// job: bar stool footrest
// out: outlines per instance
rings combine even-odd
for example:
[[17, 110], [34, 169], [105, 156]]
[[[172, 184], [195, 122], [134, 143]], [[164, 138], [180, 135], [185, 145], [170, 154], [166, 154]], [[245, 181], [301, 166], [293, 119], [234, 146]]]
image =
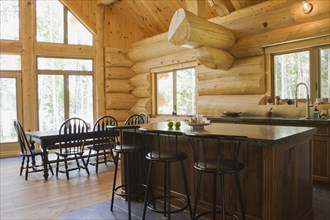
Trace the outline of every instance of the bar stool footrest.
[[[153, 208], [152, 205], [155, 202], [159, 200], [159, 203], [163, 203], [164, 196], [159, 196], [158, 197], [154, 197], [154, 198], [149, 200], [147, 204], [147, 206], [149, 210], [157, 213], [161, 213], [163, 214], [166, 212], [162, 209]], [[188, 202], [186, 198], [175, 196], [170, 196], [171, 200], [181, 200], [184, 204], [185, 202], [185, 206], [181, 208], [177, 208], [174, 206], [175, 209], [172, 209], [173, 206], [171, 206], [171, 210], [170, 214], [181, 212], [185, 210], [188, 206]]]
[[[135, 196], [137, 197], [139, 195], [143, 195], [145, 194], [146, 186], [145, 184], [135, 184], [137, 185], [130, 187], [133, 188], [138, 189], [137, 191], [131, 194], [132, 197]], [[129, 196], [128, 195], [125, 190], [125, 188], [128, 186], [125, 184], [118, 186], [115, 188], [115, 194], [119, 196], [125, 197]], [[121, 189], [122, 192], [117, 192]]]
[[[196, 220], [200, 218], [201, 217], [208, 215], [215, 215], [213, 214], [217, 215], [222, 214], [222, 211], [218, 210], [220, 211], [216, 211], [214, 214], [214, 211], [212, 211], [204, 212], [198, 215], [195, 219]], [[225, 215], [228, 216], [229, 216], [238, 220], [241, 220], [242, 218], [235, 214], [231, 212], [225, 212]]]

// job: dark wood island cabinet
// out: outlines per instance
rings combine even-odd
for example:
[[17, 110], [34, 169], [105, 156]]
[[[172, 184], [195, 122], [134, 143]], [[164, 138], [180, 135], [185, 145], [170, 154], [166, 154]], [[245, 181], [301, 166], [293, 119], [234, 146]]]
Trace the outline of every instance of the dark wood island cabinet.
[[[244, 200], [248, 219], [313, 219], [312, 198], [312, 139], [317, 129], [308, 127], [278, 126], [237, 124], [229, 123], [214, 123], [205, 127], [205, 131], [196, 131], [218, 134], [247, 136], [249, 139], [248, 143], [244, 145], [240, 152], [240, 161], [244, 163], [244, 169], [240, 174]], [[185, 166], [188, 179], [191, 196], [194, 197], [195, 187], [195, 173], [193, 167], [193, 153], [187, 138], [183, 135], [180, 141], [179, 145], [188, 156]], [[234, 183], [234, 178], [227, 178], [225, 185], [225, 198], [226, 206], [232, 211], [239, 213], [239, 204]], [[202, 188], [200, 200], [199, 213], [202, 209], [211, 207], [211, 182], [209, 178], [205, 177], [202, 181]], [[175, 177], [177, 172], [173, 172], [172, 183], [173, 189], [173, 193], [183, 194], [183, 189], [182, 185]], [[162, 188], [162, 173], [160, 172], [152, 178], [153, 190], [158, 191]], [[142, 125], [141, 127], [147, 129], [152, 129], [167, 130], [167, 122]], [[187, 125], [183, 124], [180, 129], [181, 133], [191, 132], [191, 128]], [[142, 174], [142, 178], [145, 178], [142, 172], [136, 172]], [[173, 170], [178, 169], [179, 172], [179, 167], [174, 167]], [[145, 159], [141, 157], [141, 164]]]
[[315, 184], [325, 186], [329, 188], [330, 186], [330, 119], [314, 119], [294, 118], [272, 117], [268, 118], [264, 117], [221, 117], [217, 118], [211, 118], [211, 122], [225, 123], [248, 124], [261, 124], [272, 125], [293, 126], [316, 127], [316, 132], [313, 137], [313, 179]]

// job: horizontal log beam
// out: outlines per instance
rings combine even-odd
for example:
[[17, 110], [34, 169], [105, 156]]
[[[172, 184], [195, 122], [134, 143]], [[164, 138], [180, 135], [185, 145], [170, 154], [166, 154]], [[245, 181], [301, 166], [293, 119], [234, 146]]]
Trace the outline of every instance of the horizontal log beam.
[[214, 79], [228, 77], [243, 75], [256, 74], [262, 74], [265, 72], [264, 61], [264, 56], [255, 56], [257, 57], [252, 57], [239, 59], [235, 61], [232, 67], [228, 70], [212, 70], [202, 65], [197, 66], [198, 78], [200, 81]]
[[105, 69], [105, 78], [108, 79], [128, 79], [132, 78], [135, 74], [130, 68], [126, 67], [113, 67], [107, 66]]
[[209, 80], [203, 81], [199, 81], [197, 85], [197, 90], [199, 95], [245, 95], [258, 94], [265, 93], [265, 74], [257, 74], [255, 75], [235, 76]]
[[106, 109], [109, 110], [128, 110], [132, 108], [135, 104], [137, 100], [138, 99], [134, 96], [130, 94], [124, 93], [106, 93]]
[[129, 93], [133, 90], [134, 86], [131, 84], [130, 80], [117, 79], [113, 79], [111, 80], [107, 80], [106, 83], [105, 89], [107, 93], [112, 92], [116, 92]]
[[37, 56], [55, 56], [73, 58], [94, 58], [95, 56], [95, 48], [90, 46], [72, 45], [62, 44], [58, 44], [42, 43], [38, 42], [34, 44], [34, 51]]
[[203, 46], [207, 46], [215, 48], [224, 49], [229, 49], [235, 42], [235, 37], [229, 29], [200, 17], [188, 11], [181, 8], [177, 10], [173, 16], [169, 27], [168, 36], [168, 41], [175, 45], [180, 46], [191, 48], [197, 48]]
[[228, 70], [232, 65], [234, 61], [234, 57], [229, 53], [226, 51], [219, 49], [204, 46], [196, 49], [194, 49], [194, 53], [199, 63], [211, 69], [217, 69]]

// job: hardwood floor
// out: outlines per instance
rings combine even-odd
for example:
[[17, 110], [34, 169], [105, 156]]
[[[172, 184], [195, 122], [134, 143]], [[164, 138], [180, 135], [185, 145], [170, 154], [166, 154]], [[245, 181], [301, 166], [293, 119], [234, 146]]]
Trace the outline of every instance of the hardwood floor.
[[[111, 191], [113, 182], [114, 166], [113, 164], [106, 166], [100, 164], [98, 174], [95, 174], [95, 166], [89, 166], [91, 175], [89, 177], [85, 170], [70, 172], [70, 180], [67, 180], [65, 174], [59, 174], [59, 177], [51, 176], [48, 181], [44, 181], [42, 173], [35, 173], [29, 174], [28, 182], [24, 180], [24, 175], [19, 176], [19, 167], [21, 158], [12, 158], [0, 159], [1, 203], [1, 213], [0, 220], [11, 219], [59, 219], [62, 213], [83, 208], [95, 204], [111, 200]], [[120, 174], [117, 182], [120, 182]], [[55, 166], [53, 165], [54, 172]]]
[[[112, 184], [114, 171], [114, 165], [112, 164], [107, 166], [103, 165], [99, 165], [99, 173], [95, 175], [95, 167], [90, 166], [90, 177], [86, 174], [85, 170], [70, 172], [70, 180], [67, 180], [65, 174], [59, 174], [59, 177], [51, 176], [48, 181], [44, 181], [41, 173], [34, 173], [29, 175], [28, 181], [24, 181], [24, 176], [19, 176], [19, 167], [21, 159], [19, 156], [18, 158], [12, 158], [0, 159], [0, 190], [1, 194], [0, 209], [1, 212], [0, 219], [5, 220], [13, 219], [17, 220], [24, 219], [61, 219], [61, 215], [68, 212], [85, 208], [94, 205], [110, 201]], [[315, 187], [314, 192], [313, 204], [316, 220], [330, 220], [330, 189]], [[120, 175], [117, 182], [120, 183]]]

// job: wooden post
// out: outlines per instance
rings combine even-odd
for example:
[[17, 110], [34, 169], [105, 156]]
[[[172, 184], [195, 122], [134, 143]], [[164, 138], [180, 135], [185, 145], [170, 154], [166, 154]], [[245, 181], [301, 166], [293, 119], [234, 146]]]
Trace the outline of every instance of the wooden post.
[[94, 84], [95, 92], [95, 110], [94, 117], [95, 115], [97, 119], [98, 118], [104, 115], [105, 111], [105, 91], [104, 74], [105, 70], [104, 65], [105, 67], [104, 56], [104, 40], [103, 36], [104, 36], [103, 30], [104, 10], [104, 6], [97, 6], [96, 23], [96, 33], [95, 46], [96, 50], [95, 59], [95, 86]]

